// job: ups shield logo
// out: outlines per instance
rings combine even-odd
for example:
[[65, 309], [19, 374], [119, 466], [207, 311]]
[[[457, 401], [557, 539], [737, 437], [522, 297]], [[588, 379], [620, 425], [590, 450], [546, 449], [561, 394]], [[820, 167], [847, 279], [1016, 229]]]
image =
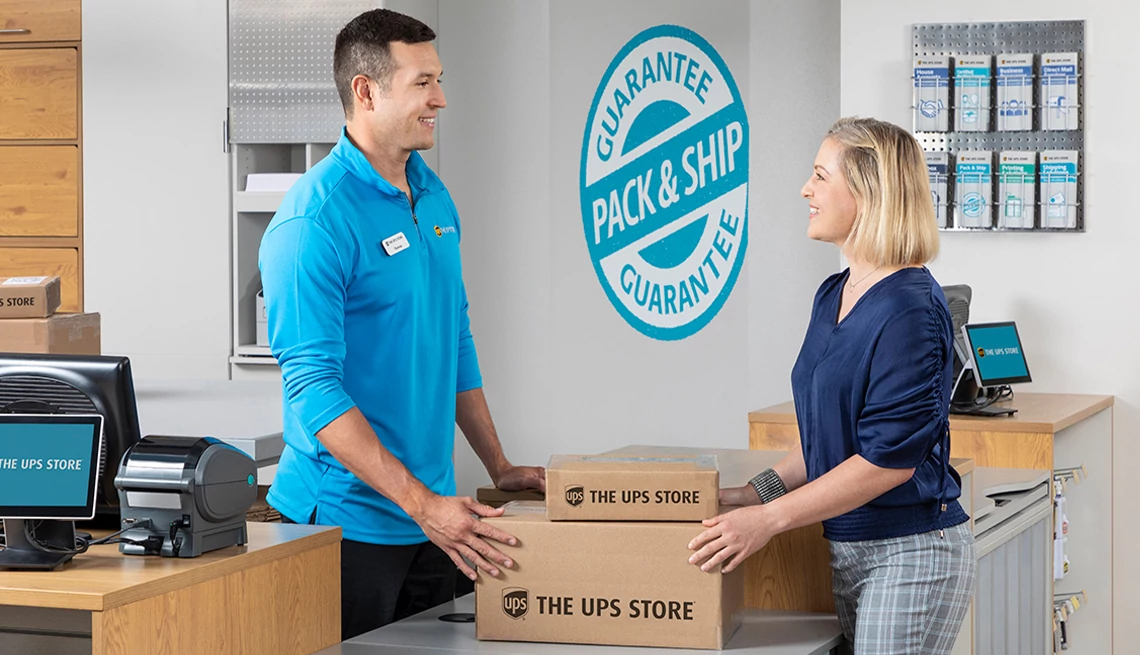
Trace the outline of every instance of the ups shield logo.
[[528, 590], [521, 588], [507, 588], [503, 590], [503, 600], [502, 607], [505, 614], [514, 619], [518, 619], [523, 617], [527, 613], [529, 604], [529, 594]]
[[584, 500], [584, 490], [582, 485], [572, 485], [565, 488], [565, 498], [568, 504], [576, 507], [581, 505]]

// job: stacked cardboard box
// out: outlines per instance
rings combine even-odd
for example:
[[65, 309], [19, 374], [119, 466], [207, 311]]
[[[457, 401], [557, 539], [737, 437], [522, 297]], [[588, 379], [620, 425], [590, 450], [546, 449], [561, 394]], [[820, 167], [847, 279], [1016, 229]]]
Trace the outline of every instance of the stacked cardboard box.
[[34, 277], [11, 277], [0, 280], [0, 351], [19, 353], [42, 353], [99, 355], [101, 350], [100, 316], [96, 313], [55, 314], [61, 303], [60, 278], [56, 276], [38, 276]]
[[504, 516], [484, 520], [518, 538], [517, 547], [499, 546], [516, 564], [495, 578], [482, 574], [476, 587], [476, 624], [478, 639], [722, 649], [739, 626], [743, 597], [742, 571], [706, 573], [688, 562], [690, 541], [705, 529], [700, 521], [718, 514], [719, 475], [715, 457], [553, 456], [547, 469], [546, 501], [512, 501], [504, 505]]

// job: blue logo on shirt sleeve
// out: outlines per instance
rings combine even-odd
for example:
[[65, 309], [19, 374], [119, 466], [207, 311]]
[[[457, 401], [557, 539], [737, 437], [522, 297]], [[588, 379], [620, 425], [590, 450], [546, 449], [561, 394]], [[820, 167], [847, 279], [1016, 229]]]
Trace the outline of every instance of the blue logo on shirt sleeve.
[[714, 48], [695, 32], [679, 26], [661, 25], [643, 31], [626, 44], [612, 61], [595, 94], [585, 129], [580, 175], [581, 205], [585, 238], [598, 279], [614, 307], [629, 324], [647, 336], [662, 340], [681, 340], [699, 331], [717, 314], [734, 287], [746, 251], [749, 135], [745, 107], [729, 70]]

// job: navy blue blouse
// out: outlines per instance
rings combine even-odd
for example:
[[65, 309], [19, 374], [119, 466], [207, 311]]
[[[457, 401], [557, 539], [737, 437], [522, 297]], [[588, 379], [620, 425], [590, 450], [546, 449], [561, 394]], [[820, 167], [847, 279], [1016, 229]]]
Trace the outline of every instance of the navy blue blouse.
[[818, 289], [805, 339], [792, 373], [793, 396], [809, 482], [818, 478], [856, 454], [883, 468], [916, 468], [911, 479], [852, 512], [824, 521], [824, 537], [836, 541], [857, 541], [898, 537], [954, 526], [969, 519], [957, 500], [961, 494], [961, 479], [949, 464], [949, 407], [952, 379], [953, 338], [951, 317], [941, 288], [926, 268], [904, 268], [869, 288], [841, 322], [837, 322], [843, 288], [850, 270], [830, 276]]

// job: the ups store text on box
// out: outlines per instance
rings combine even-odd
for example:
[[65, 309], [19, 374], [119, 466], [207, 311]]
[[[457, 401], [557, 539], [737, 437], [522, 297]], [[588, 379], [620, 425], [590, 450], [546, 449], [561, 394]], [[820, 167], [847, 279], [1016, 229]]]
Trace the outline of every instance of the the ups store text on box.
[[504, 505], [505, 515], [483, 520], [517, 537], [517, 547], [495, 544], [516, 563], [513, 569], [500, 568], [500, 576], [481, 575], [476, 585], [476, 630], [478, 639], [489, 640], [722, 649], [739, 626], [743, 597], [743, 566], [728, 574], [701, 571], [699, 567], [688, 563], [688, 543], [704, 529], [699, 522], [549, 522], [541, 502], [515, 502]]
[[638, 457], [603, 455], [553, 455], [550, 460], [546, 472], [546, 502], [548, 518], [555, 521], [625, 520], [634, 521], [701, 521], [716, 516], [719, 502], [719, 473], [715, 456], [667, 457]]

